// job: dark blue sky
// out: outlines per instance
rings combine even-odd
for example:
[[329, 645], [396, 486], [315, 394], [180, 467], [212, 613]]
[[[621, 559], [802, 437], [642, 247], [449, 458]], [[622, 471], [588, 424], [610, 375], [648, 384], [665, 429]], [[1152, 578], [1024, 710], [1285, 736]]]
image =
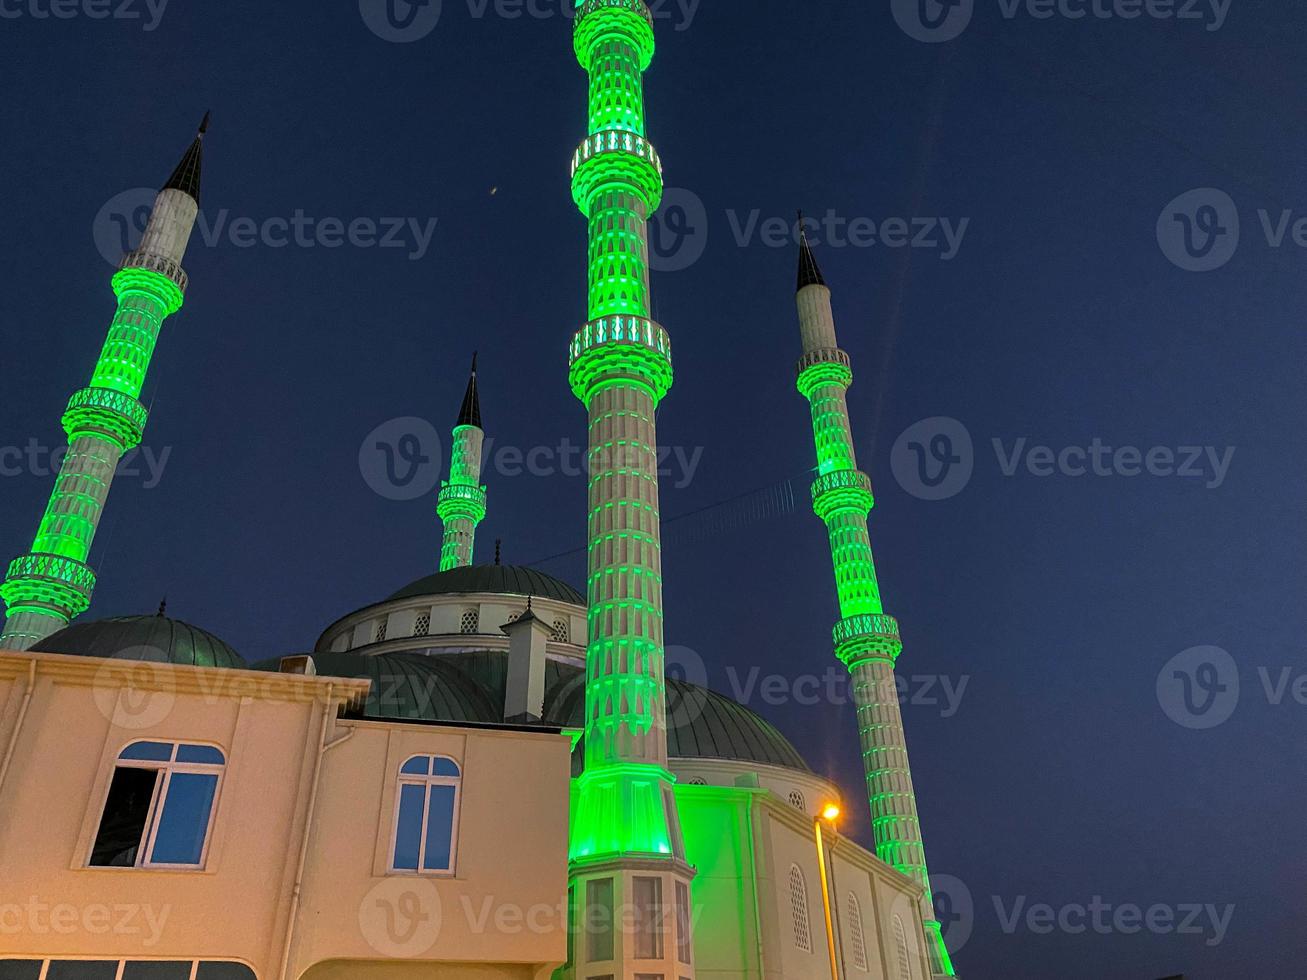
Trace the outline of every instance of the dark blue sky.
[[[1234, 0], [1219, 30], [1208, 20], [1036, 17], [1004, 0], [977, 0], [973, 22], [955, 41], [925, 45], [899, 29], [888, 4], [705, 3], [690, 20], [669, 4], [647, 83], [650, 131], [685, 210], [662, 221], [663, 265], [653, 284], [657, 316], [674, 338], [678, 382], [659, 415], [661, 441], [702, 461], [663, 482], [669, 539], [665, 555], [668, 642], [695, 650], [713, 686], [730, 693], [754, 668], [795, 681], [828, 669], [835, 605], [825, 534], [804, 503], [812, 451], [807, 408], [795, 390], [794, 251], [735, 229], [806, 210], [848, 219], [970, 219], [958, 251], [825, 244], [818, 251], [858, 378], [849, 400], [862, 463], [878, 486], [872, 530], [887, 608], [903, 623], [901, 673], [967, 684], [960, 706], [904, 705], [930, 867], [970, 890], [975, 930], [956, 957], [967, 978], [1292, 976], [1307, 949], [1301, 924], [1306, 707], [1262, 685], [1303, 671], [1307, 536], [1304, 254], [1291, 235], [1272, 248], [1257, 213], [1307, 215], [1301, 172], [1304, 12], [1292, 4]], [[371, 490], [358, 465], [364, 436], [394, 417], [424, 416], [444, 435], [458, 408], [470, 350], [480, 348], [485, 427], [499, 445], [529, 449], [585, 440], [584, 413], [566, 386], [566, 344], [584, 316], [584, 226], [567, 193], [568, 160], [585, 127], [585, 84], [561, 16], [507, 18], [448, 0], [437, 29], [413, 44], [386, 43], [367, 28], [355, 4], [171, 3], [152, 32], [133, 20], [34, 19], [24, 1], [0, 25], [3, 239], [6, 376], [0, 446], [59, 445], [58, 417], [69, 393], [86, 382], [111, 314], [110, 268], [96, 247], [96, 216], [117, 193], [164, 180], [206, 107], [216, 113], [206, 156], [204, 211], [210, 227], [239, 218], [438, 219], [428, 248], [238, 246], [230, 234], [191, 244], [189, 303], [166, 327], [149, 380], [151, 452], [171, 451], [161, 481], [120, 477], [92, 558], [101, 575], [92, 616], [152, 611], [166, 592], [172, 614], [218, 632], [252, 660], [309, 648], [324, 625], [433, 568], [439, 539], [432, 498], [393, 502]], [[533, 563], [580, 583], [584, 480], [493, 472], [478, 557]], [[1005, 475], [992, 440], [1013, 446], [1236, 449], [1223, 479], [1114, 475]], [[1184, 272], [1160, 249], [1155, 226], [1170, 201], [1195, 187], [1224, 190], [1243, 221], [1240, 248], [1219, 270]], [[976, 446], [971, 482], [947, 500], [920, 500], [895, 476], [893, 446], [909, 425], [941, 415], [959, 421]], [[754, 694], [748, 699], [859, 800], [861, 778], [851, 706]], [[1176, 696], [1158, 695], [1158, 674], [1177, 653], [1204, 644], [1228, 650], [1242, 690], [1230, 719], [1204, 731], [1175, 722]], [[1204, 911], [1201, 932], [1034, 930], [1024, 911], [1043, 902], [1070, 916], [1099, 897], [1109, 906], [1235, 906], [1219, 944]], [[27, 548], [52, 480], [10, 452], [1, 484], [0, 545], [15, 556]], [[799, 506], [776, 517], [744, 504], [702, 508], [791, 480]], [[847, 828], [867, 840], [865, 812], [854, 802]]]

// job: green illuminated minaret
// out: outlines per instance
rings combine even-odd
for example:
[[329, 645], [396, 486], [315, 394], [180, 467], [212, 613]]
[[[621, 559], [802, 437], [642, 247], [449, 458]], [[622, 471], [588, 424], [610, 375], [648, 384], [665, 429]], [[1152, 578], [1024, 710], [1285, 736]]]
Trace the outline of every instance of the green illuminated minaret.
[[481, 461], [484, 436], [482, 427], [477, 380], [477, 359], [474, 353], [469, 382], [452, 436], [449, 481], [443, 481], [438, 497], [437, 513], [444, 526], [439, 571], [472, 565], [476, 528], [485, 516], [487, 508], [486, 487], [480, 484]]
[[894, 672], [895, 663], [902, 649], [897, 620], [884, 613], [868, 531], [868, 516], [875, 503], [869, 476], [858, 469], [846, 399], [853, 376], [849, 355], [838, 347], [830, 294], [804, 234], [801, 242], [797, 299], [804, 352], [798, 364], [798, 389], [810, 403], [819, 474], [812, 487], [813, 509], [828, 529], [841, 617], [834, 629], [835, 653], [851, 673], [877, 855], [926, 888], [921, 909], [934, 976], [955, 975], [934, 914]]
[[119, 303], [89, 385], [73, 395], [61, 420], [70, 444], [30, 552], [11, 563], [0, 594], [7, 606], [7, 619], [0, 640], [0, 648], [24, 650], [63, 627], [88, 608], [96, 579], [86, 563], [120, 456], [140, 443], [148, 412], [138, 399], [165, 319], [182, 307], [188, 280], [181, 264], [198, 213], [203, 141], [210, 117], [206, 116], [193, 143], [157, 197], [139, 247], [125, 256], [111, 282]]
[[[667, 754], [659, 499], [655, 410], [672, 384], [669, 338], [650, 318], [647, 225], [661, 198], [663, 185], [660, 160], [646, 137], [642, 77], [654, 54], [653, 20], [644, 0], [585, 0], [576, 11], [573, 50], [589, 77], [589, 128], [572, 161], [572, 196], [588, 222], [588, 321], [571, 341], [570, 386], [588, 411], [588, 618], [585, 768], [577, 783], [570, 848], [572, 884], [580, 929], [571, 969], [577, 977], [611, 976], [620, 980], [652, 975], [691, 980], [690, 887], [693, 871], [685, 862]], [[612, 910], [635, 908], [637, 923], [662, 912], [666, 927], [594, 929]]]

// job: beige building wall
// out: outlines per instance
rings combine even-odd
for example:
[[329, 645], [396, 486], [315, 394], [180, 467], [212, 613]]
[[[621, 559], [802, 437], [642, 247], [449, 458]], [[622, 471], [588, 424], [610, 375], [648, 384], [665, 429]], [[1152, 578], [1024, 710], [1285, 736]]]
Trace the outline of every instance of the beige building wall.
[[[0, 654], [0, 958], [209, 959], [243, 962], [261, 978], [350, 975], [409, 976], [438, 962], [446, 976], [527, 978], [545, 974], [564, 959], [569, 740], [555, 734], [372, 722], [337, 718], [342, 707], [365, 696], [369, 682], [35, 654]], [[143, 739], [210, 744], [227, 756], [203, 869], [181, 871], [86, 867], [116, 760], [124, 745]], [[445, 878], [388, 874], [398, 770], [404, 759], [417, 754], [448, 756], [462, 767], [456, 868]]]

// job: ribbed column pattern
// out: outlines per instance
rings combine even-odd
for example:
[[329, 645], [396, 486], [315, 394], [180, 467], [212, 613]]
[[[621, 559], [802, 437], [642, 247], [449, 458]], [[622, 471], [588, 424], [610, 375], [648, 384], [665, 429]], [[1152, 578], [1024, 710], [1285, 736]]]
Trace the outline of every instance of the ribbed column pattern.
[[438, 498], [437, 511], [443, 525], [439, 571], [472, 565], [476, 529], [486, 513], [486, 488], [480, 484], [481, 462], [484, 434], [478, 426], [462, 425], [454, 428], [451, 450], [450, 479], [443, 482]]

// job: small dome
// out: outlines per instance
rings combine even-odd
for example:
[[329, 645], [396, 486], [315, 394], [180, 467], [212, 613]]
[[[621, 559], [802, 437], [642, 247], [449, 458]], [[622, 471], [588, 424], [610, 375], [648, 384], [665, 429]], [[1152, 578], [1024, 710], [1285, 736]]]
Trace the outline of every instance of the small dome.
[[421, 596], [468, 593], [510, 594], [550, 599], [581, 606], [586, 604], [585, 597], [571, 586], [552, 576], [529, 567], [500, 565], [481, 565], [456, 568], [419, 579], [390, 596], [389, 601]]
[[36, 652], [125, 660], [180, 664], [192, 666], [242, 669], [246, 667], [244, 659], [226, 643], [211, 633], [180, 621], [157, 615], [114, 618], [71, 625], [47, 637], [32, 648]]

